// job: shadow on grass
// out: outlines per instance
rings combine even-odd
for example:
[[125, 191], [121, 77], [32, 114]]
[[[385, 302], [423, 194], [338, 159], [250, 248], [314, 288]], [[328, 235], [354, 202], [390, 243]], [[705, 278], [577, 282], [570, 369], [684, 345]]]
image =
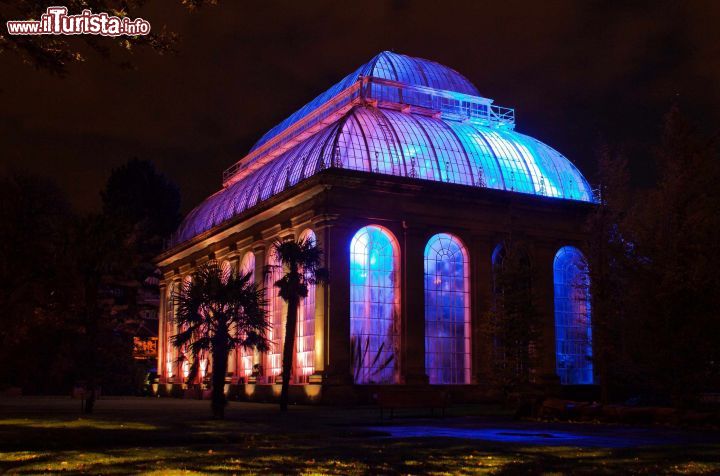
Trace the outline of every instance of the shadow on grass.
[[460, 474], [490, 472], [497, 474], [556, 472], [567, 473], [581, 471], [588, 474], [640, 473], [659, 474], [716, 474], [720, 468], [717, 464], [717, 448], [698, 448], [688, 452], [683, 449], [585, 451], [574, 448], [531, 449], [520, 447], [502, 447], [476, 448], [465, 442], [441, 441], [398, 441], [386, 444], [356, 442], [352, 444], [320, 446], [316, 444], [296, 445], [284, 439], [264, 439], [253, 443], [228, 445], [210, 445], [113, 449], [101, 452], [69, 451], [42, 454], [30, 459], [27, 453], [15, 453], [7, 456], [25, 456], [25, 461], [3, 462], [2, 469], [20, 473], [52, 472], [117, 474], [132, 472], [161, 472], [165, 474], [174, 472], [225, 473], [272, 473], [297, 474], [310, 472], [328, 474], [406, 474], [431, 473]]
[[548, 472], [598, 474], [624, 473], [669, 474], [720, 474], [720, 445], [684, 445], [622, 449], [535, 445], [443, 437], [377, 438], [383, 431], [370, 431], [365, 427], [375, 421], [374, 411], [366, 409], [313, 409], [295, 408], [286, 416], [279, 415], [275, 406], [230, 405], [226, 421], [209, 421], [207, 402], [138, 400], [134, 403], [104, 401], [105, 409], [88, 418], [78, 418], [76, 413], [64, 410], [66, 402], [2, 408], [6, 418], [0, 418], [0, 472], [21, 473], [45, 473], [62, 472], [66, 474], [95, 473], [111, 474], [144, 473], [244, 473], [405, 474], [434, 473], [457, 474], [480, 473], [508, 474]]

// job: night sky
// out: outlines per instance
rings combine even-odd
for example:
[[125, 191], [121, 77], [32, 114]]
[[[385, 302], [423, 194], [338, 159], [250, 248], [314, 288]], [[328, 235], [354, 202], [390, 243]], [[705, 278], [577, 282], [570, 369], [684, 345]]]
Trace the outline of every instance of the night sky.
[[185, 212], [220, 187], [222, 171], [244, 155], [261, 134], [380, 51], [387, 50], [431, 59], [456, 69], [470, 79], [485, 96], [516, 110], [517, 130], [540, 139], [569, 157], [591, 179], [596, 147], [604, 141], [624, 147], [636, 182], [642, 184], [652, 177], [647, 152], [659, 134], [662, 116], [675, 101], [708, 133], [718, 132], [720, 119], [720, 1], [646, 2], [558, 1], [389, 2], [301, 1], [284, 2], [220, 0], [219, 5], [191, 13], [176, 1], [151, 0], [144, 9], [130, 14], [148, 19], [155, 30], [165, 26], [181, 35], [177, 54], [161, 56], [149, 49], [137, 49], [132, 55], [133, 69], [120, 67], [128, 56], [120, 53], [107, 59], [90, 52], [83, 63], [72, 65], [63, 79], [23, 64], [11, 52], [0, 53], [0, 162], [5, 166], [53, 177], [79, 209], [86, 211], [99, 207], [99, 191], [111, 170], [132, 157], [150, 159], [181, 188]]

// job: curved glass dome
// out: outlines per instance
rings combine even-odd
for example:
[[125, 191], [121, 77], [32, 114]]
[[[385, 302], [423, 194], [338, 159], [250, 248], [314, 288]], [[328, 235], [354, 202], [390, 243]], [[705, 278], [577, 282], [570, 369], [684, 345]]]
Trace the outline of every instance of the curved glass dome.
[[261, 137], [259, 141], [252, 147], [251, 152], [282, 132], [303, 118], [340, 92], [349, 87], [358, 80], [360, 76], [386, 79], [400, 82], [408, 85], [423, 86], [435, 89], [451, 91], [476, 96], [481, 96], [479, 92], [469, 80], [453, 69], [430, 60], [412, 57], [387, 51], [379, 54], [292, 114]]
[[467, 122], [452, 121], [441, 117], [415, 114], [367, 106], [355, 106], [339, 120], [301, 142], [272, 161], [208, 198], [191, 212], [182, 223], [174, 239], [176, 244], [187, 240], [220, 224], [326, 168], [332, 167], [502, 190], [542, 196], [592, 202], [592, 192], [588, 183], [574, 165], [557, 151], [535, 139], [511, 130], [501, 130]]

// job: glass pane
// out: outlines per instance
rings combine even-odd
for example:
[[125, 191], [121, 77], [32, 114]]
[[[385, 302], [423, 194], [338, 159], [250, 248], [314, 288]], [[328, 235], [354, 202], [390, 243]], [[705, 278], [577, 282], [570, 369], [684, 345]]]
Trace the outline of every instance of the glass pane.
[[350, 247], [350, 284], [351, 292], [350, 315], [353, 375], [355, 383], [363, 384], [378, 383], [398, 383], [397, 346], [399, 342], [398, 290], [397, 273], [397, 264], [399, 257], [397, 242], [387, 229], [377, 226], [368, 226], [359, 230], [352, 239]]
[[469, 273], [467, 251], [460, 241], [453, 235], [442, 233], [433, 236], [428, 242], [425, 249], [424, 271], [425, 277], [425, 367], [431, 384], [470, 384], [471, 355], [470, 342]]

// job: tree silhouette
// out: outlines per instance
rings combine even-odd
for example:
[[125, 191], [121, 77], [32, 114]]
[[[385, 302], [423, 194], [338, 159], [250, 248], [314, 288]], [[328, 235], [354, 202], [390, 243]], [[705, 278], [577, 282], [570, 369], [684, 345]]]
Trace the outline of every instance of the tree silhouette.
[[287, 304], [287, 312], [285, 336], [283, 351], [282, 386], [280, 405], [281, 411], [287, 411], [289, 384], [291, 376], [297, 324], [298, 307], [302, 299], [308, 296], [308, 285], [327, 282], [328, 274], [325, 268], [320, 267], [321, 263], [322, 251], [311, 238], [297, 240], [275, 241], [272, 251], [285, 272], [283, 276], [273, 284], [279, 289], [279, 295]]
[[192, 275], [192, 279], [185, 282], [174, 298], [177, 311], [175, 319], [179, 332], [171, 338], [173, 345], [180, 349], [187, 349], [192, 359], [189, 379], [193, 379], [197, 373], [201, 356], [209, 353], [212, 359], [212, 409], [214, 418], [223, 418], [227, 402], [224, 391], [229, 351], [239, 347], [254, 348], [262, 351], [267, 349], [267, 342], [264, 336], [268, 327], [264, 294], [264, 290], [252, 281], [251, 273], [243, 274], [234, 270], [229, 276], [224, 273], [215, 261], [210, 261]]

